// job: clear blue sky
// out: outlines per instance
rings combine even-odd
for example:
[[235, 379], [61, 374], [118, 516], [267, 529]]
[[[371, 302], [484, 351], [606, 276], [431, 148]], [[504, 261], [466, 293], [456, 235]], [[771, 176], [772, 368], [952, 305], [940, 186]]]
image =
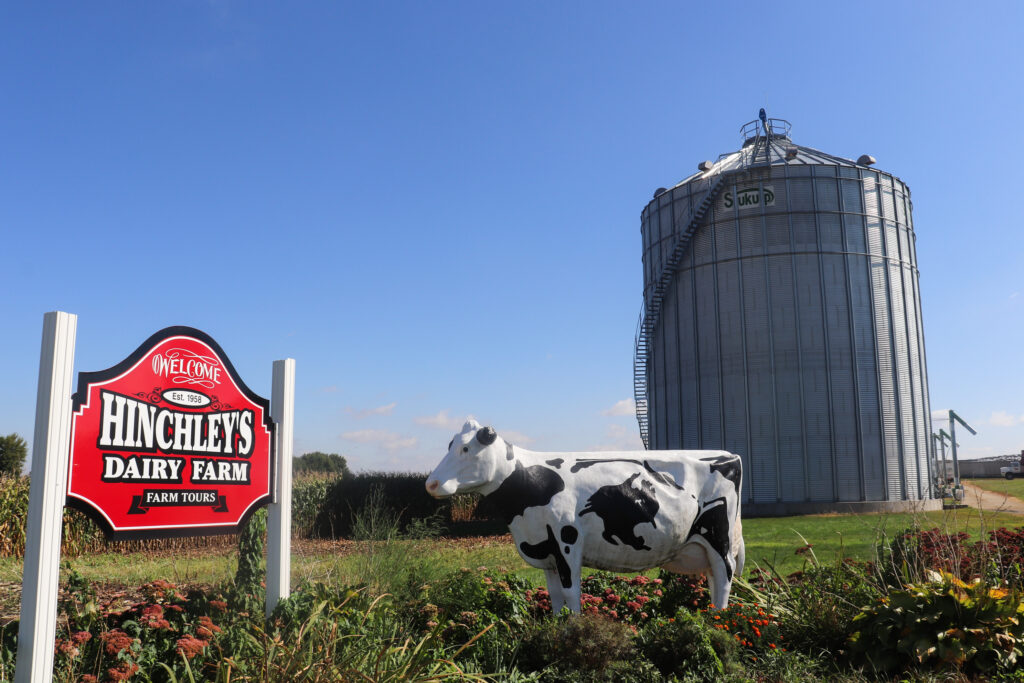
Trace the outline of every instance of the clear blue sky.
[[160, 327], [177, 324], [196, 326], [217, 338], [252, 389], [269, 396], [272, 360], [297, 358], [296, 449], [344, 453], [355, 469], [431, 469], [465, 415], [472, 414], [529, 447], [554, 450], [639, 445], [633, 413], [615, 409], [632, 396], [632, 340], [641, 298], [639, 214], [653, 191], [693, 173], [698, 162], [739, 148], [739, 128], [766, 105], [770, 115], [791, 120], [795, 142], [854, 159], [864, 152], [910, 184], [913, 193], [932, 407], [957, 409], [980, 433], [959, 439], [967, 457], [1024, 449], [1024, 240], [1021, 236], [1024, 154], [1023, 3], [946, 3], [300, 2], [176, 2], [4, 3], [0, 8], [0, 212], [3, 256], [0, 272], [0, 433], [32, 433], [43, 312], [62, 309], [79, 315], [76, 372], [109, 368]]

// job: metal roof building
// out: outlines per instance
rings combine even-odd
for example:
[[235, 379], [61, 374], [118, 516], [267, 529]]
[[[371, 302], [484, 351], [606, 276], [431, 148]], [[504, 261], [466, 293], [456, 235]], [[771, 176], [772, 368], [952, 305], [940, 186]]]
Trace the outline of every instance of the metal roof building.
[[641, 214], [644, 308], [637, 330], [634, 374], [638, 424], [646, 446], [652, 449], [725, 449], [741, 455], [744, 463], [743, 514], [783, 514], [848, 507], [898, 509], [909, 505], [934, 508], [929, 476], [930, 412], [910, 191], [900, 179], [871, 167], [875, 159], [865, 156], [853, 161], [792, 143], [789, 122], [767, 118], [762, 110], [761, 119], [742, 126], [742, 149], [701, 164], [699, 172], [668, 189], [660, 188]]

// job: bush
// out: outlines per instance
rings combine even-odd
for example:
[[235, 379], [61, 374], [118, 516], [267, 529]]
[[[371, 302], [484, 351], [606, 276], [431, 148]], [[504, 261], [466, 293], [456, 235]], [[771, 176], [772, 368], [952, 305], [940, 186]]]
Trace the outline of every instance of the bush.
[[1001, 588], [994, 588], [982, 581], [968, 584], [945, 572], [939, 582], [911, 584], [900, 590], [894, 590], [873, 605], [864, 608], [853, 620], [849, 644], [853, 660], [879, 672], [888, 672], [912, 666], [986, 674], [1014, 669], [1021, 657], [1024, 638], [1024, 605], [1018, 592]]
[[[630, 577], [621, 576], [605, 571], [596, 571], [584, 577], [581, 581], [581, 611], [595, 615], [599, 614], [611, 619], [639, 625], [645, 622], [660, 610], [659, 606], [663, 596], [663, 580], [659, 578], [652, 579], [642, 574]], [[531, 601], [535, 614], [542, 614], [551, 610], [550, 596], [545, 588], [526, 592], [526, 598]]]
[[926, 580], [928, 570], [945, 571], [962, 578], [970, 578], [972, 571], [971, 555], [964, 546], [968, 537], [967, 533], [947, 534], [936, 528], [928, 530], [911, 528], [897, 534], [891, 541], [884, 541], [876, 551], [882, 575], [888, 585], [895, 586]]
[[554, 619], [543, 620], [528, 632], [523, 639], [519, 652], [519, 667], [528, 671], [537, 671], [554, 665], [561, 671], [581, 671], [594, 672], [607, 669], [614, 661], [628, 659], [633, 653], [632, 630], [626, 625], [604, 616], [592, 614], [564, 615]]
[[788, 647], [814, 655], [841, 652], [849, 635], [849, 624], [862, 607], [874, 603], [886, 590], [878, 580], [871, 565], [850, 560], [838, 560], [832, 565], [820, 565], [813, 558], [803, 571], [795, 572], [785, 579], [764, 570], [756, 570], [749, 584], [738, 589], [738, 593], [768, 606], [765, 611], [786, 615], [779, 623], [780, 637], [784, 639]]
[[743, 649], [748, 658], [754, 658], [760, 654], [780, 649], [783, 641], [780, 626], [776, 616], [757, 603], [748, 603], [738, 600], [732, 600], [728, 606], [720, 610], [702, 610], [705, 620], [712, 629], [719, 631], [731, 638]]
[[721, 637], [709, 628], [702, 617], [682, 608], [675, 617], [653, 621], [642, 630], [638, 639], [640, 650], [665, 677], [673, 676], [701, 681], [717, 681], [727, 672], [723, 660], [731, 665], [735, 657], [736, 647], [729, 637]]

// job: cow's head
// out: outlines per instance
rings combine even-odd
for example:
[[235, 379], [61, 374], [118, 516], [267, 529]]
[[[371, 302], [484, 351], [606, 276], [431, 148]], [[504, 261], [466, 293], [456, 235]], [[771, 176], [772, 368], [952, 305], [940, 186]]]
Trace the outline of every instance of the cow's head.
[[470, 418], [459, 433], [455, 435], [450, 444], [447, 454], [427, 478], [426, 487], [429, 494], [438, 498], [450, 496], [456, 493], [476, 491], [485, 488], [490, 484], [498, 485], [499, 468], [506, 459], [506, 446], [504, 441], [499, 438], [492, 427], [483, 427], [474, 419]]

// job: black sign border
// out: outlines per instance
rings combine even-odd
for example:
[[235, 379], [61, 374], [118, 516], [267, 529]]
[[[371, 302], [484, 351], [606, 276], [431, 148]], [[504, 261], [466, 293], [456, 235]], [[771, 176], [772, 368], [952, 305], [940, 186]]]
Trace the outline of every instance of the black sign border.
[[[116, 531], [100, 510], [82, 499], [66, 494], [65, 505], [84, 513], [100, 527], [108, 541], [126, 541], [238, 534], [259, 509], [271, 503], [277, 479], [277, 426], [270, 415], [270, 401], [252, 391], [242, 379], [221, 346], [206, 332], [187, 326], [171, 326], [160, 330], [149, 337], [129, 356], [116, 365], [101, 371], [79, 372], [77, 392], [72, 396], [72, 420], [87, 400], [90, 385], [112, 379], [130, 369], [159, 343], [171, 337], [188, 336], [208, 345], [217, 355], [237, 387], [249, 400], [263, 408], [263, 424], [270, 431], [269, 464], [269, 493], [255, 500], [237, 525], [222, 525], [199, 527], [144, 529]], [[66, 486], [70, 489], [71, 463], [69, 458], [68, 478]]]

